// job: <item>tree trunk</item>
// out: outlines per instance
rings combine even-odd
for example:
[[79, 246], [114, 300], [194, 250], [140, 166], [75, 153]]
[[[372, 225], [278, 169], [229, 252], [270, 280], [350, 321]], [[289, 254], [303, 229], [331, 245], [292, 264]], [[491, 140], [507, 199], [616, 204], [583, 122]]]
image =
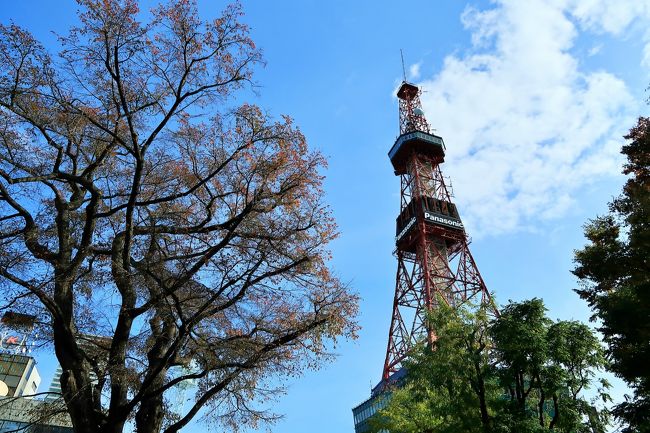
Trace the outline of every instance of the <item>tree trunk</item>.
[[[142, 401], [135, 417], [137, 433], [158, 433], [161, 429], [164, 415], [162, 394], [158, 393], [153, 397]], [[163, 385], [162, 381], [157, 381], [151, 385], [156, 388]]]
[[554, 415], [550, 423], [549, 428], [550, 429], [552, 430], [557, 422], [559, 418], [559, 408], [557, 395], [554, 393], [552, 397], [553, 401], [554, 409]]
[[481, 370], [479, 362], [475, 360], [474, 364], [477, 380], [477, 392], [479, 400], [480, 406], [481, 417], [481, 421], [485, 432], [490, 431], [490, 422], [485, 393], [485, 384], [483, 376]]

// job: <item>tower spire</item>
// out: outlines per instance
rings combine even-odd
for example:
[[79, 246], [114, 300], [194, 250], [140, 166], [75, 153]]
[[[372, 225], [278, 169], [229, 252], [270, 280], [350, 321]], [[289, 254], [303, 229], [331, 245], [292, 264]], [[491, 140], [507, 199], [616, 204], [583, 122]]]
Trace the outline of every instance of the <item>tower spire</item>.
[[430, 133], [430, 127], [424, 115], [420, 98], [421, 90], [416, 86], [405, 81], [403, 81], [399, 89], [397, 94], [399, 102], [399, 112], [400, 134], [416, 131]]

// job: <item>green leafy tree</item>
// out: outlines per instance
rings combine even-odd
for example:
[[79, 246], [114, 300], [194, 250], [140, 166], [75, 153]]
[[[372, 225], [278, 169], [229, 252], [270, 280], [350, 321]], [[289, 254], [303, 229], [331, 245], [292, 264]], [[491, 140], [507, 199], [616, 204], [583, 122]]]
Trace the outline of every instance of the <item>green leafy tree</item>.
[[[534, 431], [548, 429], [565, 432], [601, 431], [607, 420], [606, 412], [596, 410], [593, 404], [585, 399], [582, 392], [592, 386], [596, 370], [604, 367], [605, 361], [603, 350], [597, 338], [587, 325], [574, 321], [564, 321], [552, 322], [547, 316], [543, 302], [539, 298], [517, 303], [512, 303], [504, 307], [499, 318], [491, 325], [491, 333], [495, 350], [496, 373], [506, 392], [507, 406], [497, 417], [499, 426], [506, 431]], [[607, 401], [609, 397], [606, 393], [608, 384], [602, 380], [598, 393], [603, 400]]]
[[494, 375], [490, 373], [488, 326], [487, 311], [483, 308], [472, 314], [466, 309], [453, 310], [441, 301], [441, 307], [430, 314], [429, 321], [438, 334], [433, 348], [424, 344], [416, 347], [404, 366], [408, 372], [404, 387], [393, 390], [389, 403], [371, 422], [374, 431], [385, 430], [408, 433], [437, 432], [479, 432], [491, 422], [489, 410], [496, 405], [501, 394]]
[[[541, 379], [542, 371], [547, 355], [546, 331], [551, 321], [545, 316], [545, 309], [541, 300], [535, 299], [521, 304], [510, 304], [504, 308], [501, 315], [491, 328], [491, 333], [496, 345], [495, 351], [499, 364], [498, 372], [502, 382], [506, 387], [513, 408], [513, 412], [522, 418], [526, 417], [531, 396], [531, 392], [538, 389]], [[541, 395], [542, 403], [545, 397]]]
[[589, 243], [575, 254], [576, 267], [573, 272], [581, 281], [581, 286], [576, 292], [587, 301], [594, 313], [592, 318], [598, 321], [607, 346], [611, 370], [633, 389], [634, 396], [615, 408], [614, 414], [628, 425], [626, 432], [650, 432], [650, 118], [640, 118], [637, 124], [625, 138], [631, 141], [621, 149], [627, 160], [623, 173], [629, 176], [621, 195], [610, 203], [608, 214], [589, 221], [584, 230]]
[[[585, 399], [583, 391], [594, 385], [595, 371], [604, 365], [603, 350], [597, 338], [587, 325], [573, 321], [551, 321], [541, 299], [506, 305], [498, 318], [491, 321], [483, 308], [473, 314], [464, 308], [454, 311], [446, 306], [432, 313], [431, 320], [439, 334], [433, 347], [422, 346], [416, 349], [405, 365], [407, 374], [404, 386], [393, 390], [389, 402], [371, 421], [373, 431], [446, 433], [457, 432], [538, 432], [552, 430], [560, 432], [602, 432], [607, 420], [606, 412], [596, 410], [593, 403]], [[608, 399], [605, 382], [598, 391], [603, 399]]]

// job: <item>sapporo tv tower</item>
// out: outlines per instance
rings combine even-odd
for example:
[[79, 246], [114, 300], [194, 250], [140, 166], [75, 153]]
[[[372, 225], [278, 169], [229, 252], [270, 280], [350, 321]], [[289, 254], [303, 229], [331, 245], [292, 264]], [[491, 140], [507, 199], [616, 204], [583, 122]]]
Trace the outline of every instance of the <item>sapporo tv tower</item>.
[[383, 392], [391, 383], [398, 383], [405, 373], [401, 364], [415, 343], [424, 339], [431, 343], [436, 339], [436, 331], [427, 324], [426, 315], [427, 311], [437, 308], [439, 302], [444, 302], [455, 308], [470, 300], [474, 303], [490, 302], [490, 296], [469, 249], [469, 240], [450, 192], [443, 178], [440, 166], [444, 162], [445, 146], [443, 139], [432, 133], [422, 111], [419, 87], [403, 81], [398, 91], [400, 134], [388, 154], [396, 174], [400, 177], [401, 187], [400, 213], [396, 221], [396, 255], [398, 263], [392, 316], [382, 379], [372, 391], [371, 398], [353, 409], [356, 433], [367, 431], [367, 421], [386, 401]]

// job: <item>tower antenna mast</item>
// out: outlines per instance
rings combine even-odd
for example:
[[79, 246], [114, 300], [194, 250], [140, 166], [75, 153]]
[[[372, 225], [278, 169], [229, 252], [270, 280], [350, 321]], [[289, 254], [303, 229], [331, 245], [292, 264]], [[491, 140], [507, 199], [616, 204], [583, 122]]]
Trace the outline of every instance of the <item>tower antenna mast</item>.
[[400, 50], [401, 60], [403, 72], [403, 80], [405, 83], [406, 79], [405, 65], [404, 61], [403, 52], [401, 48]]

